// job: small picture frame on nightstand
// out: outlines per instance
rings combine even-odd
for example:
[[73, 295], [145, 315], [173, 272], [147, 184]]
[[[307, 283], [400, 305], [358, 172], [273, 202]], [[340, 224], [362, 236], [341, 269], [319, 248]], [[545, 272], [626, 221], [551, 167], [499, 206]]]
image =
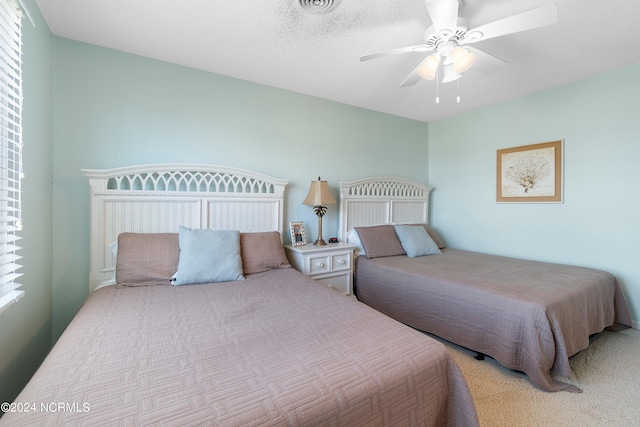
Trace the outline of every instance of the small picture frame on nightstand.
[[306, 235], [305, 230], [304, 223], [299, 221], [289, 223], [290, 229], [292, 246], [301, 246], [306, 245]]

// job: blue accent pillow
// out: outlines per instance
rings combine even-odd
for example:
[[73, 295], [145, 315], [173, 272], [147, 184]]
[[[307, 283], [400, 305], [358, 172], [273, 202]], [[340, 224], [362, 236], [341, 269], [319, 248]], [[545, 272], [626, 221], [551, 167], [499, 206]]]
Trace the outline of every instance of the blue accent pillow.
[[408, 257], [413, 257], [442, 254], [442, 253], [438, 246], [430, 236], [424, 227], [420, 226], [396, 225], [395, 228], [396, 233]]
[[174, 276], [173, 285], [235, 281], [244, 279], [240, 251], [240, 232], [233, 230], [222, 230], [192, 229], [180, 226], [178, 231], [179, 239], [180, 253], [177, 272]]

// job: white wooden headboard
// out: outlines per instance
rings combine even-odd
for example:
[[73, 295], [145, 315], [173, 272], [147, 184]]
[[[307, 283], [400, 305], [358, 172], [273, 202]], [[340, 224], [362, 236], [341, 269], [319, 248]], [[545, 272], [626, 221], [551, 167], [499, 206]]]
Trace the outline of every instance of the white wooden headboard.
[[340, 182], [340, 200], [339, 239], [345, 242], [348, 231], [357, 226], [366, 226], [393, 223], [428, 223], [429, 195], [432, 188], [421, 183], [403, 178], [389, 177], [374, 177], [350, 182]]
[[91, 292], [99, 284], [113, 278], [115, 268], [113, 255], [109, 247], [121, 232], [153, 233], [158, 232], [177, 232], [180, 225], [191, 228], [226, 229], [245, 231], [283, 231], [283, 200], [285, 187], [289, 181], [246, 170], [222, 166], [201, 164], [153, 164], [102, 170], [82, 169], [83, 173], [88, 177], [91, 189], [90, 202], [90, 266], [89, 287]]

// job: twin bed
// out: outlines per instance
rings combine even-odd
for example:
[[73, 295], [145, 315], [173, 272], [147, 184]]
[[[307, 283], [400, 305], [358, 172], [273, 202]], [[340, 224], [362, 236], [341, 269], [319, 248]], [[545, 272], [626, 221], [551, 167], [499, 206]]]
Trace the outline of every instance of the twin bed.
[[[507, 368], [524, 372], [536, 386], [546, 391], [581, 391], [578, 387], [553, 378], [552, 373], [566, 377], [570, 376], [569, 358], [589, 345], [590, 337], [606, 328], [631, 326], [630, 314], [621, 290], [614, 276], [601, 270], [496, 256], [447, 248], [434, 230], [427, 225], [430, 187], [409, 180], [381, 177], [341, 183], [340, 238], [360, 245], [360, 253], [355, 262], [355, 291], [359, 300], [403, 323], [493, 358]], [[420, 224], [408, 228], [425, 230], [420, 235], [433, 246], [430, 255], [409, 257], [394, 225], [389, 224]]]
[[[355, 300], [324, 287], [288, 266], [281, 242], [285, 181], [244, 170], [203, 165], [153, 165], [99, 171], [86, 169], [91, 188], [90, 295], [42, 365], [0, 421], [2, 425], [369, 425], [478, 426], [474, 404], [462, 374], [444, 345]], [[209, 251], [218, 261], [203, 266], [198, 256]], [[217, 282], [178, 285], [186, 280]]]

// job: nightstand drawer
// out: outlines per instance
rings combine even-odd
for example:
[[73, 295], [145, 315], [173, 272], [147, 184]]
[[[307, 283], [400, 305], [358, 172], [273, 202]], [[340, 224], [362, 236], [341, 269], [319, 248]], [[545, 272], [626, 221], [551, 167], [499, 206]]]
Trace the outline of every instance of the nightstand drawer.
[[348, 275], [343, 274], [341, 275], [334, 276], [318, 279], [319, 282], [324, 283], [328, 287], [343, 294], [348, 295], [350, 292], [350, 279]]
[[325, 256], [318, 255], [316, 256], [308, 256], [309, 263], [308, 270], [310, 275], [320, 274], [325, 273], [332, 271], [331, 269], [330, 260], [331, 260], [330, 256], [325, 255]]
[[350, 270], [351, 268], [351, 252], [345, 252], [347, 253], [336, 254], [332, 256], [331, 271], [335, 271]]

